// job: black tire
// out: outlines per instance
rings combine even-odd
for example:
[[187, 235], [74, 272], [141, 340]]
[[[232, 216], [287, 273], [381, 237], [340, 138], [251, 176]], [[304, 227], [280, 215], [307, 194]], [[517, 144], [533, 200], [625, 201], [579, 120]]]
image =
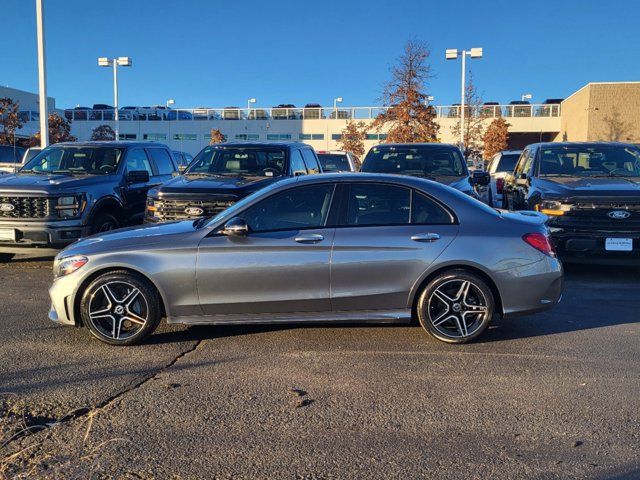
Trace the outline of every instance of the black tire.
[[12, 260], [15, 255], [16, 254], [8, 253], [0, 253], [0, 263], [4, 263], [9, 262]]
[[[424, 288], [419, 296], [416, 308], [418, 319], [422, 327], [433, 337], [444, 342], [457, 344], [470, 342], [482, 334], [490, 323], [495, 311], [495, 300], [491, 289], [484, 279], [468, 271], [456, 269], [441, 273], [432, 279]], [[464, 284], [470, 285], [463, 293]]]
[[93, 219], [91, 223], [91, 235], [95, 234], [102, 233], [119, 228], [119, 222], [115, 216], [105, 212], [97, 214]]
[[[161, 319], [161, 308], [159, 295], [154, 286], [145, 278], [137, 274], [127, 271], [120, 270], [103, 274], [92, 281], [83, 292], [80, 307], [80, 312], [83, 324], [87, 327], [91, 334], [101, 341], [108, 344], [122, 346], [140, 343], [156, 329]], [[139, 292], [134, 296], [134, 288]], [[140, 320], [144, 320], [144, 324], [140, 324]]]

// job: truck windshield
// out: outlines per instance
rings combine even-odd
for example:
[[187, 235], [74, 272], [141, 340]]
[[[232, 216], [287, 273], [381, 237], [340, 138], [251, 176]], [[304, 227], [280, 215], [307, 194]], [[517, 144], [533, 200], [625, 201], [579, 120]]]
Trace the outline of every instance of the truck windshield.
[[569, 146], [553, 146], [542, 149], [540, 153], [540, 176], [607, 177], [611, 176], [630, 177], [640, 177], [640, 149], [630, 145], [571, 145]]
[[468, 174], [465, 163], [460, 153], [456, 148], [450, 147], [426, 146], [392, 147], [373, 147], [366, 156], [361, 169], [362, 172], [389, 173], [418, 176], [464, 176]]
[[103, 175], [116, 173], [119, 164], [123, 153], [123, 148], [84, 146], [68, 146], [60, 147], [52, 146], [44, 150], [30, 160], [19, 172], [26, 173], [36, 173], [51, 174], [55, 173], [85, 175]]
[[244, 147], [206, 147], [194, 159], [184, 175], [195, 175], [199, 174], [208, 175], [237, 176], [264, 176], [269, 177], [282, 175], [286, 172], [285, 161], [285, 150], [276, 148]]

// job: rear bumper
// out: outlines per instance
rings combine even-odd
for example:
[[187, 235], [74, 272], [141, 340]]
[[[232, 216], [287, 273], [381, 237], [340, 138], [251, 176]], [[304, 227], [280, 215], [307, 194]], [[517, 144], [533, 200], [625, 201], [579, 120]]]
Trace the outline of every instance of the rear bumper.
[[0, 221], [0, 229], [13, 229], [15, 232], [15, 241], [0, 241], [0, 252], [5, 253], [53, 253], [67, 246], [80, 238], [90, 234], [90, 227], [83, 225], [81, 219], [73, 219], [75, 220], [48, 222], [38, 222]]
[[499, 273], [497, 282], [501, 297], [503, 314], [506, 319], [535, 313], [551, 309], [561, 301], [564, 285], [564, 281], [562, 264], [557, 258], [546, 257], [542, 260], [528, 265], [512, 268]]

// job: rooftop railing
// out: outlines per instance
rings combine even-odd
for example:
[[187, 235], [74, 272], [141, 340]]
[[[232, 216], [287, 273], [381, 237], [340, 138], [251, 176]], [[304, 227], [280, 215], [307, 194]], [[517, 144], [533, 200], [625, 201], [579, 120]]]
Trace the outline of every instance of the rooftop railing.
[[[372, 119], [393, 107], [376, 107], [316, 107], [298, 108], [282, 107], [241, 109], [233, 107], [223, 108], [172, 109], [164, 108], [154, 108], [120, 109], [118, 113], [120, 121], [195, 121], [218, 120], [232, 121], [245, 120], [312, 120], [316, 119], [363, 120]], [[502, 117], [560, 117], [561, 104], [510, 105], [484, 105], [477, 107], [465, 107], [465, 117], [495, 118]], [[68, 120], [77, 121], [115, 121], [115, 110], [67, 109], [63, 113]], [[437, 118], [459, 118], [461, 109], [458, 104], [448, 106], [430, 106]], [[33, 116], [34, 112], [21, 112]]]

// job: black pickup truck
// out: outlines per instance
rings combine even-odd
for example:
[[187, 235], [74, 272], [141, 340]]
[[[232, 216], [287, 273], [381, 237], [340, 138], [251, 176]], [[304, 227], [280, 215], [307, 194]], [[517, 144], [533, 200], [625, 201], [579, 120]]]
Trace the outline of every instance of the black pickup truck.
[[45, 149], [25, 164], [17, 173], [0, 176], [0, 261], [9, 261], [16, 253], [32, 253], [51, 254], [80, 238], [88, 235], [142, 222], [144, 214], [148, 189], [170, 179], [177, 174], [177, 168], [167, 147], [161, 144], [146, 142], [76, 142], [55, 144]]
[[184, 174], [169, 181], [160, 186], [149, 191], [145, 222], [152, 223], [199, 218], [215, 215], [247, 195], [283, 178], [301, 175], [321, 173], [322, 169], [315, 152], [308, 144], [293, 142], [269, 142], [265, 143], [253, 142], [230, 142], [205, 147], [193, 160]]
[[513, 173], [505, 178], [503, 205], [513, 210], [536, 210], [547, 215], [549, 228], [559, 254], [565, 260], [601, 260], [640, 259], [640, 150], [637, 146], [622, 143], [596, 142], [575, 143], [534, 143], [523, 150]]

